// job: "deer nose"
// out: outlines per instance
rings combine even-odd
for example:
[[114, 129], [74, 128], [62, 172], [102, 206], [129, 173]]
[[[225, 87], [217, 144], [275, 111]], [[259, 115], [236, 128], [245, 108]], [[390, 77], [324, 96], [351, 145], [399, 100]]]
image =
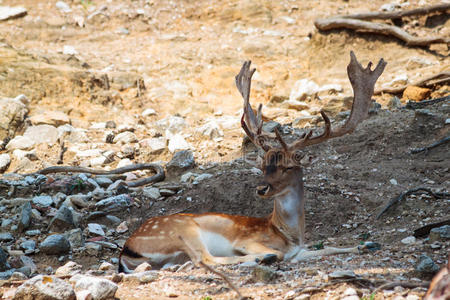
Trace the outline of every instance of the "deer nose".
[[272, 186], [269, 184], [263, 184], [265, 185], [261, 185], [256, 188], [256, 191], [258, 195], [263, 196], [270, 192], [272, 190]]

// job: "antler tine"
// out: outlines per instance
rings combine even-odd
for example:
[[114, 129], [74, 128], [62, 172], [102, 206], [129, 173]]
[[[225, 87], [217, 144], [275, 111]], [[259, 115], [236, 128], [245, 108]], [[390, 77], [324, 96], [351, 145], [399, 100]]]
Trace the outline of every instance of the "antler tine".
[[284, 150], [288, 151], [289, 149], [289, 148], [287, 144], [282, 137], [278, 129], [279, 128], [275, 128], [276, 139], [279, 141]]
[[343, 126], [332, 130], [330, 121], [327, 115], [322, 110], [321, 113], [325, 123], [325, 128], [323, 134], [311, 138], [311, 132], [288, 146], [290, 150], [301, 149], [305, 147], [323, 142], [328, 139], [338, 137], [351, 132], [355, 129], [360, 122], [367, 118], [372, 96], [374, 91], [375, 84], [380, 75], [382, 74], [387, 63], [381, 58], [374, 70], [371, 70], [372, 62], [369, 62], [367, 67], [363, 68], [357, 59], [353, 51], [350, 51], [350, 62], [347, 68], [348, 76], [354, 92], [354, 98], [351, 112], [349, 117]]
[[249, 101], [251, 85], [251, 79], [253, 75], [256, 70], [255, 68], [251, 69], [250, 68], [251, 61], [245, 61], [238, 75], [236, 75], [235, 80], [237, 88], [242, 96], [244, 100], [244, 109], [243, 114], [241, 120], [241, 125], [247, 135], [252, 141], [256, 145], [260, 146], [263, 150], [268, 151], [269, 147], [266, 143], [266, 139], [268, 135], [262, 131], [263, 122], [262, 119], [262, 104], [258, 108], [256, 117]]

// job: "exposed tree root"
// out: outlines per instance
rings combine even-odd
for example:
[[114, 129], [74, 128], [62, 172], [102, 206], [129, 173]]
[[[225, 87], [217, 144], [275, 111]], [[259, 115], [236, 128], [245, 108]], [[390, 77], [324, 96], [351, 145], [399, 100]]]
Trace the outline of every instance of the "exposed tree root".
[[411, 154], [416, 154], [422, 152], [427, 151], [434, 148], [444, 144], [450, 141], [450, 136], [448, 136], [444, 138], [431, 144], [431, 145], [425, 147], [412, 149], [410, 151]]
[[450, 9], [450, 3], [444, 3], [442, 4], [405, 11], [385, 13], [373, 12], [357, 14], [338, 16], [322, 19], [317, 19], [314, 23], [317, 29], [324, 31], [343, 28], [358, 31], [364, 31], [379, 34], [393, 36], [405, 42], [409, 46], [427, 46], [436, 43], [450, 43], [450, 38], [444, 37], [416, 37], [396, 26], [386, 24], [364, 21], [362, 20], [381, 19], [395, 19], [407, 16], [433, 13], [434, 12], [444, 12]]
[[441, 102], [450, 100], [450, 96], [444, 96], [446, 97], [435, 98], [437, 99], [424, 100], [419, 102], [409, 101], [408, 102], [405, 107], [408, 109], [419, 109], [429, 105], [432, 105]]
[[108, 171], [104, 170], [98, 170], [87, 168], [75, 166], [56, 166], [45, 168], [32, 174], [44, 174], [42, 175], [53, 173], [87, 173], [97, 175], [107, 175], [120, 174], [133, 171], [140, 170], [148, 170], [148, 169], [156, 171], [156, 174], [150, 177], [140, 179], [132, 181], [127, 181], [126, 184], [130, 187], [136, 187], [144, 185], [161, 181], [165, 179], [165, 173], [163, 168], [161, 165], [154, 163], [144, 163], [140, 164], [134, 164]]

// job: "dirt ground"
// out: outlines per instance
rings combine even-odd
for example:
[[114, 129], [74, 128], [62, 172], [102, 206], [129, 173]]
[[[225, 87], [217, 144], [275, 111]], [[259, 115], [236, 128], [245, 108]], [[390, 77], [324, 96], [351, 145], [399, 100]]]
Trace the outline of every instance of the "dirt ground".
[[[321, 85], [341, 84], [344, 96], [352, 94], [346, 73], [350, 50], [354, 51], [363, 64], [383, 58], [389, 63], [375, 87], [387, 86], [397, 76], [406, 74], [409, 82], [450, 69], [449, 45], [438, 44], [427, 47], [409, 47], [395, 38], [348, 31], [318, 32], [313, 26], [314, 19], [334, 15], [378, 10], [386, 1], [267, 1], [263, 0], [197, 1], [67, 1], [73, 10], [69, 13], [60, 12], [53, 1], [0, 1], [2, 5], [27, 7], [28, 15], [23, 18], [0, 23], [0, 95], [10, 97], [24, 94], [31, 100], [29, 116], [48, 110], [62, 111], [69, 116], [74, 127], [89, 129], [93, 123], [110, 121], [135, 127], [138, 139], [158, 136], [156, 121], [177, 114], [187, 121], [187, 140], [192, 146], [197, 165], [192, 172], [209, 173], [213, 176], [197, 185], [179, 183], [179, 177], [169, 173], [163, 184], [181, 186], [179, 193], [156, 202], [137, 201], [142, 205], [117, 216], [129, 222], [130, 231], [116, 238], [123, 241], [148, 217], [183, 212], [218, 212], [263, 217], [272, 211], [272, 201], [259, 199], [253, 191], [261, 178], [241, 157], [243, 133], [239, 126], [239, 115], [242, 103], [234, 85], [234, 78], [244, 60], [251, 59], [257, 70], [252, 88], [252, 104], [265, 103], [263, 113], [269, 119], [289, 125], [300, 115], [297, 110], [280, 108], [273, 99], [287, 95], [297, 79], [307, 78]], [[349, 287], [356, 289], [360, 297], [367, 299], [420, 299], [427, 288], [397, 288], [374, 293], [374, 283], [397, 281], [418, 282], [431, 279], [414, 270], [421, 254], [426, 254], [442, 267], [448, 260], [450, 241], [443, 241], [437, 249], [424, 237], [409, 246], [400, 241], [424, 225], [448, 219], [450, 215], [449, 199], [435, 199], [426, 194], [412, 195], [377, 220], [376, 216], [386, 203], [406, 190], [421, 187], [448, 193], [450, 186], [450, 143], [418, 154], [410, 154], [411, 149], [426, 146], [449, 135], [450, 106], [448, 100], [419, 110], [387, 107], [394, 95], [385, 94], [373, 97], [382, 106], [352, 134], [307, 149], [318, 160], [305, 170], [308, 245], [353, 246], [366, 240], [381, 243], [381, 250], [369, 254], [328, 257], [300, 263], [279, 262], [271, 266], [278, 277], [269, 283], [254, 282], [250, 267], [234, 266], [217, 267], [238, 286], [242, 294], [253, 299], [340, 299]], [[182, 271], [159, 271], [159, 280], [146, 284], [120, 283], [116, 298], [123, 299], [232, 299], [236, 295], [222, 279], [196, 266]], [[450, 23], [448, 14], [429, 17], [405, 18], [403, 27], [414, 34], [450, 36]], [[223, 138], [213, 141], [199, 134], [195, 129], [212, 119], [231, 120], [231, 125], [223, 128]], [[120, 250], [106, 250], [98, 257], [89, 257], [82, 253], [74, 253], [71, 259], [92, 270], [101, 262], [118, 256]], [[39, 160], [30, 171], [56, 163], [59, 149], [56, 145], [39, 147]], [[307, 101], [313, 114], [328, 105], [338, 105], [333, 114], [349, 109], [348, 104], [329, 100], [312, 99]], [[172, 155], [168, 150], [155, 154], [141, 149], [134, 162], [169, 161]], [[41, 273], [49, 265], [55, 268], [63, 264], [57, 258], [38, 254], [33, 257]], [[114, 145], [102, 142], [102, 132], [88, 130], [91, 148], [114, 149]], [[328, 274], [340, 270], [353, 270], [360, 280], [331, 280]], [[436, 85], [430, 98], [450, 95], [448, 85]], [[435, 4], [440, 1], [409, 1], [407, 8]], [[143, 118], [141, 112], [149, 107], [155, 109], [156, 115]], [[65, 45], [74, 46], [77, 55], [63, 54]], [[79, 164], [68, 151], [64, 164]], [[105, 88], [104, 74], [108, 75], [110, 88]], [[14, 160], [9, 171], [18, 167]]]

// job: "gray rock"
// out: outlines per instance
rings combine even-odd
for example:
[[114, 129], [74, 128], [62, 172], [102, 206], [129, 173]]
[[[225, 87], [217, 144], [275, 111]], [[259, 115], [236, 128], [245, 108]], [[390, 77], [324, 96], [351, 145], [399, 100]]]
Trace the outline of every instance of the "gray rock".
[[57, 128], [53, 126], [44, 124], [44, 125], [31, 126], [27, 128], [24, 134], [24, 137], [28, 137], [29, 138], [36, 144], [44, 143], [53, 144], [57, 142], [59, 135]]
[[94, 256], [98, 256], [101, 252], [103, 248], [101, 244], [96, 243], [92, 242], [89, 242], [85, 244], [86, 252], [90, 255]]
[[417, 265], [416, 266], [416, 271], [417, 271], [425, 275], [428, 275], [433, 274], [439, 271], [439, 266], [429, 257], [425, 255], [422, 255], [419, 257], [419, 261]]
[[37, 206], [39, 208], [47, 208], [51, 206], [54, 203], [52, 197], [47, 195], [42, 195], [44, 196], [37, 196], [33, 197], [32, 201], [33, 205]]
[[[17, 130], [21, 127], [28, 112], [27, 104], [22, 103], [19, 99], [4, 98], [0, 98], [0, 140], [3, 140], [8, 137], [10, 138], [13, 137]], [[2, 12], [6, 7], [0, 7], [0, 21], [3, 14]]]
[[28, 280], [17, 288], [16, 292], [13, 298], [15, 300], [75, 300], [75, 293], [71, 285], [63, 280], [58, 278], [54, 276], [50, 276], [38, 275]]
[[92, 300], [98, 300], [109, 299], [113, 298], [118, 288], [118, 286], [113, 282], [107, 279], [88, 276], [83, 276], [77, 280], [73, 289], [78, 292], [79, 291], [85, 290], [89, 291], [92, 297]]
[[39, 229], [35, 229], [33, 230], [29, 230], [25, 231], [25, 235], [30, 236], [37, 236], [41, 234], [41, 231]]
[[198, 184], [203, 181], [213, 177], [213, 175], [208, 173], [205, 173], [200, 175], [195, 178], [193, 184]]
[[192, 151], [188, 150], [181, 150], [183, 151], [176, 152], [173, 157], [171, 161], [166, 165], [166, 169], [170, 172], [177, 173], [182, 172], [193, 167], [195, 163], [194, 157]]
[[31, 224], [32, 216], [32, 211], [31, 202], [28, 202], [23, 205], [19, 221], [18, 225], [18, 229], [21, 233], [22, 232], [29, 228]]
[[[27, 14], [27, 10], [23, 7], [14, 7], [4, 6], [0, 6], [0, 21], [5, 21], [11, 19], [19, 18], [24, 16]], [[1, 112], [1, 108], [0, 110]]]
[[154, 187], [144, 187], [142, 191], [144, 197], [147, 198], [154, 200], [156, 200], [161, 197], [161, 195], [159, 189]]
[[26, 240], [20, 244], [20, 248], [25, 251], [26, 254], [29, 254], [34, 252], [36, 248], [36, 242], [33, 240]]
[[441, 241], [443, 242], [449, 239], [450, 239], [450, 225], [445, 225], [440, 227], [431, 229], [429, 236], [430, 242]]
[[104, 187], [102, 188], [106, 188], [114, 182], [109, 178], [107, 177], [103, 177], [99, 176], [100, 177], [96, 177], [95, 180], [99, 186]]
[[79, 228], [75, 228], [77, 229], [73, 229], [64, 233], [64, 235], [70, 243], [70, 244], [72, 248], [76, 248], [83, 247], [84, 245], [84, 240], [82, 230]]
[[211, 120], [197, 129], [197, 131], [203, 135], [208, 137], [213, 140], [224, 136], [224, 134], [220, 127], [215, 120]]
[[1, 227], [4, 228], [5, 228], [9, 226], [13, 223], [13, 220], [11, 219], [3, 219], [1, 223]]
[[8, 255], [0, 246], [0, 272], [6, 271], [6, 270], [10, 269], [10, 267], [8, 261], [7, 262]]
[[343, 270], [341, 271], [335, 271], [329, 274], [329, 277], [333, 279], [345, 279], [356, 278], [356, 274], [351, 270]]
[[97, 210], [101, 210], [107, 212], [122, 211], [128, 208], [131, 204], [131, 197], [125, 194], [121, 194], [123, 195], [119, 195], [107, 198], [96, 203], [95, 206]]
[[62, 205], [58, 210], [57, 212], [50, 222], [48, 227], [51, 231], [56, 232], [64, 232], [67, 230], [72, 229], [75, 227], [72, 209], [71, 209], [65, 205]]
[[11, 233], [7, 232], [4, 232], [0, 233], [0, 242], [10, 242], [15, 240], [14, 236]]
[[1, 173], [5, 172], [8, 168], [10, 164], [11, 160], [9, 154], [5, 153], [4, 154], [0, 154], [0, 173]]
[[86, 133], [85, 129], [78, 128], [74, 128], [74, 127], [68, 124], [63, 124], [65, 125], [62, 125], [57, 128], [58, 132], [58, 137], [63, 139], [72, 143], [82, 143], [89, 142], [89, 139]]
[[181, 117], [175, 116], [171, 116], [157, 121], [156, 124], [157, 128], [163, 131], [167, 131], [170, 133], [174, 134], [179, 133], [187, 126], [186, 121]]
[[57, 276], [73, 276], [80, 273], [82, 269], [82, 266], [73, 261], [69, 261], [64, 265], [56, 269], [55, 274]]
[[17, 270], [15, 270], [9, 279], [9, 280], [13, 281], [17, 281], [24, 280], [28, 279], [28, 276], [24, 274], [24, 273]]
[[120, 133], [114, 137], [114, 138], [113, 142], [116, 143], [124, 144], [128, 144], [132, 143], [137, 142], [137, 138], [135, 134], [134, 133], [129, 131], [125, 131], [125, 132]]
[[105, 233], [101, 225], [94, 223], [89, 223], [88, 226], [88, 230], [90, 234], [90, 235], [97, 236], [105, 236]]
[[70, 242], [68, 240], [64, 235], [59, 234], [55, 234], [55, 235], [48, 236], [40, 245], [39, 250], [46, 254], [65, 254], [69, 252], [71, 248]]
[[11, 269], [3, 272], [0, 272], [0, 280], [8, 280], [11, 276], [14, 273], [15, 269]]
[[[28, 276], [35, 273], [37, 271], [37, 267], [32, 258], [28, 256], [23, 255], [19, 257], [23, 265], [23, 268], [27, 268], [31, 271], [28, 273], [23, 270], [25, 269], [22, 269], [23, 273]], [[19, 271], [21, 269], [20, 267]]]
[[416, 238], [413, 236], [409, 236], [404, 238], [400, 241], [404, 244], [407, 245], [414, 244], [416, 242]]
[[277, 275], [276, 271], [269, 267], [260, 265], [258, 265], [253, 269], [252, 274], [252, 276], [256, 282], [264, 282], [268, 283], [274, 281], [272, 280], [276, 279]]
[[275, 132], [275, 129], [281, 129], [281, 124], [277, 122], [273, 121], [268, 121], [263, 124], [262, 130], [268, 132]]

